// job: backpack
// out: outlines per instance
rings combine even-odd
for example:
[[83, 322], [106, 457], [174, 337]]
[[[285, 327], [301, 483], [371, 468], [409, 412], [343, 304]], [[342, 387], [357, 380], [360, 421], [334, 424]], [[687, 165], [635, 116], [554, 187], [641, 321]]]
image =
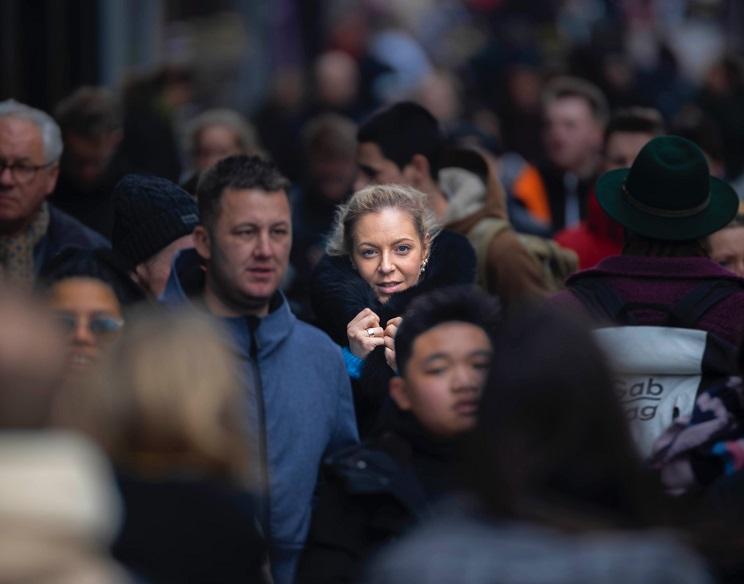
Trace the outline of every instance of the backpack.
[[[741, 284], [727, 280], [708, 280], [696, 287], [672, 306], [653, 303], [626, 302], [600, 277], [583, 277], [570, 282], [569, 288], [594, 318], [608, 323], [594, 330], [594, 335], [614, 369], [617, 394], [630, 425], [630, 430], [640, 454], [646, 459], [653, 453], [656, 440], [676, 419], [691, 416], [698, 394], [736, 372], [737, 347], [712, 333], [695, 327], [706, 312], [732, 294], [742, 291]], [[659, 311], [667, 314], [665, 323], [660, 326], [638, 325], [633, 314], [638, 309]]]
[[[541, 268], [544, 283], [548, 292], [557, 292], [565, 287], [564, 283], [567, 277], [576, 271], [578, 264], [578, 256], [572, 251], [560, 246], [552, 240], [529, 234], [516, 233], [520, 242]], [[488, 279], [488, 249], [493, 238], [507, 229], [511, 229], [511, 225], [507, 220], [494, 217], [488, 217], [481, 220], [468, 232], [467, 236], [476, 251], [477, 264], [476, 283], [484, 289], [487, 289]]]

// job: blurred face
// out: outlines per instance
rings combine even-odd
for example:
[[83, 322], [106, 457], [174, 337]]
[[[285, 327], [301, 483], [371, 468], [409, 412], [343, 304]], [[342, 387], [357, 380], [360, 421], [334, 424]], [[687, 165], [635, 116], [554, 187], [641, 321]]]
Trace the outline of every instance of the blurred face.
[[242, 154], [243, 150], [240, 145], [238, 136], [235, 131], [228, 127], [223, 125], [211, 125], [204, 128], [199, 132], [196, 141], [194, 156], [195, 167], [200, 172], [204, 171], [219, 161], [229, 156], [233, 155]]
[[116, 337], [123, 323], [121, 308], [113, 290], [106, 284], [96, 279], [80, 277], [73, 277], [58, 282], [51, 287], [49, 305], [56, 316], [63, 332], [67, 335], [68, 347], [67, 361], [70, 371], [85, 369], [97, 360], [103, 347]]
[[397, 184], [410, 185], [404, 174], [393, 161], [385, 158], [381, 150], [377, 144], [372, 142], [364, 142], [359, 144], [357, 151], [357, 164], [359, 172], [354, 187], [355, 190], [359, 190], [369, 185], [382, 184]]
[[152, 257], [146, 261], [136, 266], [135, 270], [134, 279], [148, 294], [152, 299], [158, 299], [165, 289], [171, 270], [172, 261], [177, 253], [181, 250], [194, 247], [193, 236], [190, 234], [175, 240]]
[[604, 171], [630, 167], [643, 146], [653, 138], [653, 135], [644, 133], [632, 132], [613, 132], [608, 138], [605, 146], [604, 163]]
[[64, 139], [64, 151], [62, 159], [62, 173], [76, 184], [84, 189], [91, 189], [96, 186], [105, 173], [121, 139], [121, 132], [110, 132], [97, 136], [90, 137], [77, 134], [73, 132], [67, 132]]
[[31, 221], [45, 199], [55, 188], [58, 171], [56, 163], [49, 165], [45, 159], [43, 144], [40, 132], [36, 125], [27, 120], [8, 117], [0, 118], [0, 164], [23, 167], [24, 173], [30, 175], [25, 179], [13, 174], [9, 168], [4, 168], [0, 174], [0, 233], [9, 234], [15, 233]]
[[744, 278], [744, 227], [740, 226], [736, 226], [723, 229], [710, 235], [709, 240], [711, 259], [727, 269]]
[[415, 227], [413, 219], [408, 212], [395, 208], [385, 208], [378, 212], [368, 213], [360, 217], [353, 229], [354, 247], [352, 251], [353, 262], [360, 275], [372, 288], [377, 298], [384, 304], [392, 294], [406, 290], [418, 282], [424, 260], [428, 253], [428, 244], [423, 241]]
[[545, 111], [545, 132], [544, 136], [547, 155], [551, 162], [560, 169], [573, 172], [581, 172], [584, 168], [593, 163], [594, 158], [600, 149], [602, 141], [602, 129], [599, 123], [594, 119], [590, 107], [583, 98], [570, 96], [556, 99], [547, 104]]
[[453, 321], [436, 326], [417, 337], [413, 344], [411, 356], [407, 364], [403, 378], [394, 378], [391, 382], [391, 396], [402, 410], [411, 412], [428, 431], [438, 436], [453, 436], [472, 429], [476, 425], [479, 401], [491, 358], [491, 345], [488, 337], [482, 328], [468, 323]]
[[284, 191], [269, 192], [252, 189], [227, 189], [222, 196], [220, 208], [212, 233], [208, 234], [203, 226], [198, 226], [194, 234], [194, 242], [198, 252], [207, 262], [207, 300], [211, 310], [223, 316], [241, 316], [247, 314], [262, 316], [268, 313], [269, 302], [279, 286], [288, 266], [291, 243], [291, 219], [288, 198]]
[[353, 156], [331, 155], [316, 155], [308, 160], [308, 169], [311, 181], [321, 195], [326, 199], [333, 202], [342, 202], [349, 193], [353, 184], [356, 171], [356, 164]]

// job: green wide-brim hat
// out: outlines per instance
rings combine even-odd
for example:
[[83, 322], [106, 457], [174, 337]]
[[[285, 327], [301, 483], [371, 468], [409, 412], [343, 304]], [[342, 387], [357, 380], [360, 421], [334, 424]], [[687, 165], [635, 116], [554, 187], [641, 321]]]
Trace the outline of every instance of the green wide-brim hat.
[[733, 188], [723, 181], [710, 176], [707, 162], [703, 153], [693, 142], [679, 136], [660, 136], [649, 141], [641, 150], [630, 168], [617, 169], [604, 173], [597, 181], [596, 196], [605, 212], [629, 230], [648, 238], [673, 241], [699, 239], [724, 227], [736, 216], [740, 201]]

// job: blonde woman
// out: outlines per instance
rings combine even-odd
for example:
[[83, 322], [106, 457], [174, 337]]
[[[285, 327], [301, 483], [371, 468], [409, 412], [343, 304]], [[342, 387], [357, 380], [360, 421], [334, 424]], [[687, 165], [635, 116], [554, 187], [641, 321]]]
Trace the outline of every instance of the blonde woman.
[[369, 433], [387, 396], [387, 383], [395, 368], [394, 337], [402, 314], [412, 299], [427, 291], [452, 285], [473, 283], [475, 273], [475, 255], [466, 238], [440, 229], [425, 194], [411, 187], [399, 185], [373, 185], [357, 191], [346, 204], [340, 206], [324, 257], [315, 272], [312, 288], [312, 301], [318, 324], [342, 347], [350, 376], [355, 380], [355, 403], [360, 433]]
[[240, 387], [238, 366], [221, 333], [207, 316], [190, 311], [154, 311], [134, 313], [121, 335], [84, 383], [64, 393], [57, 412], [61, 422], [84, 431], [100, 442], [114, 464], [126, 511], [123, 529], [114, 547], [114, 555], [132, 571], [150, 581], [207, 582], [263, 581], [265, 543], [257, 528], [255, 499], [250, 495], [257, 464], [246, 423], [249, 413]]

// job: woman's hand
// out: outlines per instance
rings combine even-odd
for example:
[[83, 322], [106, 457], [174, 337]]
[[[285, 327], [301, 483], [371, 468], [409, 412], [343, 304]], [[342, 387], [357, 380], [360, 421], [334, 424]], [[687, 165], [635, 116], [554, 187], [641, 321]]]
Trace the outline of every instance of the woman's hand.
[[349, 348], [354, 355], [364, 360], [369, 353], [377, 347], [385, 344], [384, 336], [378, 315], [367, 307], [355, 316], [353, 320], [348, 323], [347, 328], [347, 336], [349, 343]]
[[396, 355], [394, 342], [397, 331], [402, 321], [402, 317], [395, 317], [395, 318], [388, 320], [386, 327], [383, 334], [385, 349], [385, 359], [390, 368], [397, 373]]

